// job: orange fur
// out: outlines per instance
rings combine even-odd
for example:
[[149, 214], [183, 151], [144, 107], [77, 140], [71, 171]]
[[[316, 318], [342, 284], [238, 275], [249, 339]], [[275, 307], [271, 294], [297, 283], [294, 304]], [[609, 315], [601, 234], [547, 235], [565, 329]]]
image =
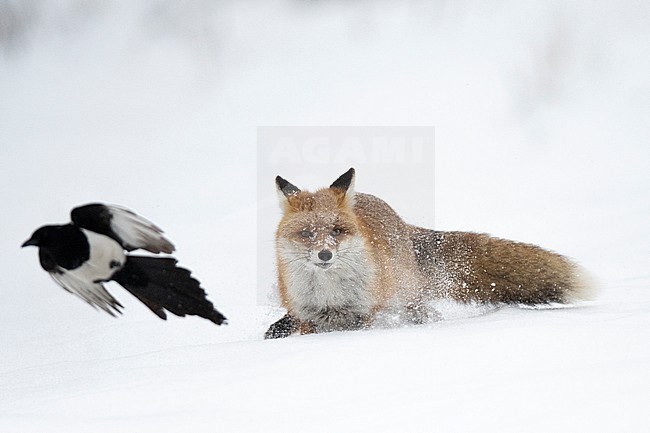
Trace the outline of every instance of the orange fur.
[[410, 225], [404, 222], [390, 206], [376, 196], [353, 192], [354, 171], [350, 169], [329, 187], [313, 192], [301, 191], [280, 177], [276, 179], [284, 211], [276, 233], [276, 248], [279, 290], [283, 305], [288, 311], [281, 330], [273, 325], [266, 334], [269, 339], [285, 336], [298, 330], [302, 333], [341, 329], [354, 329], [372, 324], [376, 314], [397, 305], [405, 316], [418, 323], [426, 319], [425, 302], [433, 298], [445, 297], [461, 301], [533, 304], [553, 302], [566, 302], [587, 297], [587, 289], [578, 266], [565, 257], [536, 246], [495, 238], [484, 234], [457, 232], [439, 232]]

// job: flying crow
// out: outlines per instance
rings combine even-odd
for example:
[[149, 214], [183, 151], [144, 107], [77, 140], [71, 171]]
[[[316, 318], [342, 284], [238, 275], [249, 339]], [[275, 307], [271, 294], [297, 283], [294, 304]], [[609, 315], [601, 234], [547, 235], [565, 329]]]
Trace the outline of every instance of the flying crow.
[[191, 272], [177, 265], [177, 260], [172, 257], [159, 257], [132, 255], [125, 253], [138, 249], [143, 249], [153, 253], [172, 253], [175, 249], [173, 244], [163, 236], [162, 230], [144, 218], [123, 207], [101, 204], [88, 204], [71, 210], [71, 224], [42, 226], [22, 246], [38, 246], [41, 267], [65, 290], [80, 297], [92, 306], [101, 309], [114, 316], [124, 307], [104, 288], [103, 282], [116, 281], [137, 298], [162, 319], [166, 319], [166, 310], [178, 316], [195, 315], [205, 318], [220, 326], [227, 319], [216, 310], [197, 280], [191, 277]]

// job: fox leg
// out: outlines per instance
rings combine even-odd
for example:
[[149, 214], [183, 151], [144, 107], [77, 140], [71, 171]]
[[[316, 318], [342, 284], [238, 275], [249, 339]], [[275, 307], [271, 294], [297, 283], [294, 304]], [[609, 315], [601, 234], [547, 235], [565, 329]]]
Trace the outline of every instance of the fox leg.
[[316, 326], [311, 322], [302, 321], [304, 322], [300, 322], [299, 327], [300, 333], [301, 335], [305, 335], [315, 333], [317, 332]]
[[436, 321], [440, 319], [438, 312], [430, 308], [427, 302], [431, 298], [429, 289], [424, 287], [419, 290], [405, 302], [402, 313], [402, 317], [411, 324], [419, 325], [433, 321]]
[[426, 323], [430, 320], [430, 316], [429, 312], [427, 308], [424, 304], [417, 302], [410, 302], [404, 307], [404, 311], [403, 316], [409, 323], [416, 325], [420, 325]]
[[299, 330], [303, 331], [302, 330], [301, 322], [296, 318], [287, 313], [280, 319], [271, 325], [264, 335], [264, 339], [271, 339], [284, 338], [289, 336]]

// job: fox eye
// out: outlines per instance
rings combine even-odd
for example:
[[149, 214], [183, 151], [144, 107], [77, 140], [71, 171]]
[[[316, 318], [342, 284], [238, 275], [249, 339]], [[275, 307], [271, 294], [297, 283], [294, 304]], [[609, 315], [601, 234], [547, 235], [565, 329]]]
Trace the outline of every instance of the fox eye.
[[335, 237], [341, 234], [342, 230], [338, 228], [334, 228], [330, 233], [331, 236], [334, 237]]
[[313, 235], [312, 231], [304, 230], [300, 232], [301, 237], [306, 238], [311, 238]]

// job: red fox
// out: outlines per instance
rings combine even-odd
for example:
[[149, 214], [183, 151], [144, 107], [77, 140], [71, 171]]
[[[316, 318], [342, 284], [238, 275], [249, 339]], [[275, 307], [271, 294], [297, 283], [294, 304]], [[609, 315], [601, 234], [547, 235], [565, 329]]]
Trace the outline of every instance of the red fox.
[[463, 302], [528, 305], [569, 302], [589, 298], [590, 292], [579, 266], [563, 256], [534, 245], [511, 241], [471, 232], [441, 232], [406, 224], [386, 202], [372, 195], [354, 192], [354, 169], [350, 169], [328, 187], [314, 192], [302, 191], [278, 175], [276, 182], [283, 213], [276, 235], [278, 285], [282, 304], [289, 312], [267, 330], [265, 338], [282, 338], [297, 332], [306, 333], [359, 329], [371, 326], [379, 313], [395, 308], [407, 322], [422, 323], [428, 319], [427, 302], [434, 299], [445, 298]]

